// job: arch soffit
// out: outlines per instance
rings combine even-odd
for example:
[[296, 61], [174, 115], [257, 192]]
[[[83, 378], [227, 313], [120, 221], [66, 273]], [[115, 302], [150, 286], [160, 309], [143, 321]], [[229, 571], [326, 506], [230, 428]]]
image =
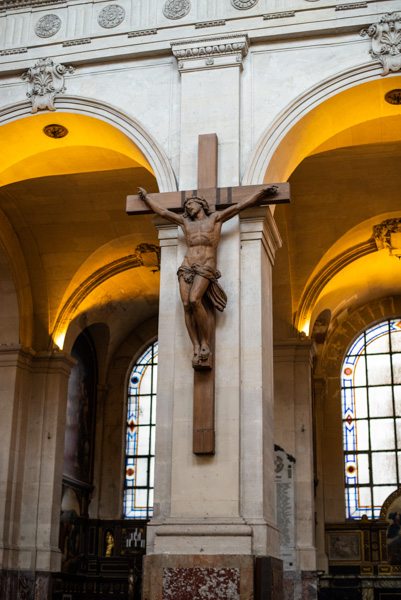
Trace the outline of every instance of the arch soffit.
[[[122, 132], [136, 145], [146, 158], [152, 168], [158, 184], [160, 192], [177, 191], [177, 184], [174, 172], [167, 156], [160, 144], [152, 137], [140, 123], [118, 108], [100, 101], [86, 98], [64, 95], [56, 99], [56, 107], [60, 112], [64, 112], [85, 115], [105, 122]], [[13, 121], [32, 116], [30, 103], [25, 101], [3, 108], [0, 112], [0, 127]], [[50, 111], [41, 111], [41, 114]]]
[[[351, 104], [355, 110], [338, 111], [338, 101], [343, 99], [346, 104], [355, 89], [362, 93], [361, 86], [365, 84], [376, 84], [380, 90], [384, 105], [390, 107], [384, 101], [384, 96], [387, 91], [397, 86], [393, 79], [401, 79], [400, 75], [396, 73], [383, 78], [381, 74], [381, 66], [376, 62], [369, 62], [353, 68], [322, 81], [307, 90], [282, 110], [261, 136], [258, 141], [250, 158], [243, 177], [242, 185], [258, 184], [263, 181], [272, 181], [277, 182], [286, 181], [298, 165], [321, 144], [337, 133], [355, 124], [375, 118], [368, 114], [370, 108]], [[335, 118], [331, 121], [337, 129], [329, 129], [322, 125], [336, 107]], [[350, 119], [346, 123], [339, 119], [340, 113]]]

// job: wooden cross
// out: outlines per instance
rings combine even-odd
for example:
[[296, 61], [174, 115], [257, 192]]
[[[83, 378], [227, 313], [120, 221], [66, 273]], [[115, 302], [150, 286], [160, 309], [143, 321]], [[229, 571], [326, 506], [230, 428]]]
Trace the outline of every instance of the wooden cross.
[[[268, 184], [237, 187], [217, 188], [217, 150], [218, 146], [216, 134], [199, 135], [198, 158], [198, 189], [194, 190], [152, 194], [164, 207], [174, 212], [181, 212], [185, 199], [191, 196], [199, 196], [206, 199], [211, 210], [221, 210], [237, 202], [266, 188]], [[215, 342], [215, 311], [204, 294], [203, 301], [209, 322], [210, 332], [211, 363], [208, 369], [194, 370], [193, 423], [193, 452], [198, 455], [215, 453], [215, 428], [214, 424], [215, 406], [214, 350]], [[277, 193], [270, 199], [265, 198], [258, 204], [262, 205], [289, 203], [289, 183], [277, 184]], [[127, 196], [127, 206], [126, 211], [130, 215], [146, 214], [152, 212], [137, 195]]]

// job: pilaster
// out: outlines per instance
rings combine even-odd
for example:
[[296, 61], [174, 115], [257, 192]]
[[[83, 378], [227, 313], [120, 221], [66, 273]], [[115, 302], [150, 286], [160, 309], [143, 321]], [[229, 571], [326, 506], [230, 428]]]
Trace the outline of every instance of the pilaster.
[[68, 381], [70, 371], [75, 361], [64, 352], [37, 352], [20, 346], [0, 346], [0, 379], [3, 392], [1, 396], [4, 432], [1, 443], [7, 446], [3, 454], [9, 458], [1, 488], [3, 496], [1, 522], [2, 566], [4, 570], [31, 573], [39, 572], [48, 573], [60, 570], [61, 554], [58, 548], [59, 519]]
[[239, 185], [240, 137], [240, 75], [243, 63], [248, 53], [249, 41], [246, 35], [220, 35], [172, 42], [172, 51], [177, 60], [178, 69], [181, 76], [181, 136], [180, 159], [180, 189], [195, 189], [197, 185], [197, 141], [200, 134], [216, 133], [219, 141], [218, 178], [218, 187]]
[[296, 511], [295, 518], [296, 528], [295, 537], [297, 561], [297, 568], [302, 571], [316, 571], [314, 479], [315, 470], [314, 465], [313, 417], [311, 371], [313, 358], [315, 351], [314, 340], [289, 339], [275, 342], [274, 347], [275, 389], [275, 406], [276, 428], [275, 441], [296, 459], [295, 478], [295, 501]]
[[241, 514], [247, 523], [251, 525], [253, 533], [253, 554], [279, 556], [279, 536], [275, 521], [274, 450], [273, 354], [272, 343], [272, 298], [271, 281], [275, 252], [281, 245], [281, 239], [269, 208], [254, 208], [243, 212], [240, 219], [241, 257], [241, 336], [240, 340], [241, 370], [241, 493]]

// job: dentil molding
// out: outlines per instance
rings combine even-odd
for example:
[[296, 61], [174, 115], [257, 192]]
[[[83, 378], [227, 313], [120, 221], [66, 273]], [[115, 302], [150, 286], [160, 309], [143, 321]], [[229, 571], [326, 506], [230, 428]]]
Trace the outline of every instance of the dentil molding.
[[249, 46], [249, 40], [246, 34], [234, 35], [224, 35], [173, 42], [171, 44], [173, 53], [177, 61], [178, 68], [180, 72], [190, 72], [196, 70], [203, 70], [234, 66], [242, 67], [242, 63], [248, 52]]

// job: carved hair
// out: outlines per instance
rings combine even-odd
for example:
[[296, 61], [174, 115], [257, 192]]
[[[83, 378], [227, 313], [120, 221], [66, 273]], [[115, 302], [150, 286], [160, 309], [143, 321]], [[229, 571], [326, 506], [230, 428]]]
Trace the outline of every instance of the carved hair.
[[189, 216], [186, 210], [186, 206], [188, 202], [192, 201], [196, 201], [199, 205], [200, 204], [204, 211], [208, 217], [211, 213], [208, 202], [203, 198], [201, 197], [194, 196], [192, 197], [186, 198], [186, 199], [183, 206], [184, 210], [183, 217], [186, 218]]

